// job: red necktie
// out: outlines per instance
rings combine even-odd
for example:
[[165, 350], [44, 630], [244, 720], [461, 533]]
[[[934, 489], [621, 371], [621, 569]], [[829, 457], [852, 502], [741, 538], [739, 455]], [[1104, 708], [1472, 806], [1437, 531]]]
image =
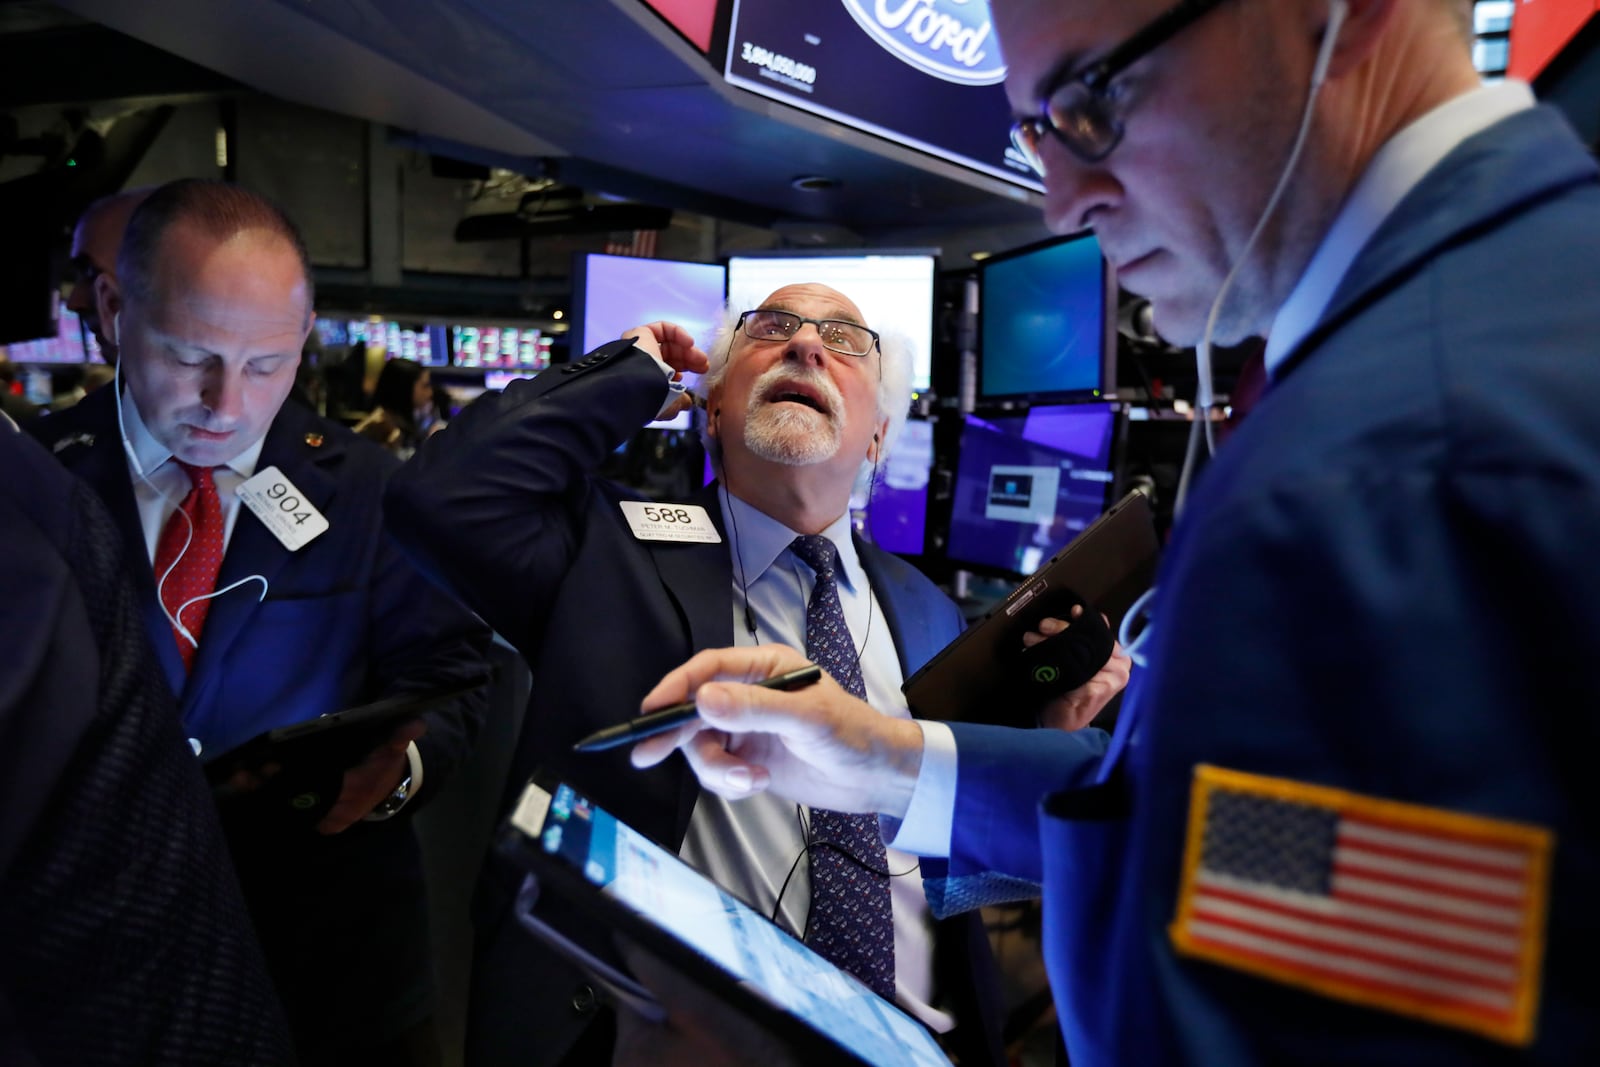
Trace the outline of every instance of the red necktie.
[[154, 572], [163, 605], [170, 618], [178, 618], [194, 637], [193, 644], [175, 627], [173, 631], [186, 671], [191, 668], [210, 603], [208, 598], [188, 603], [213, 591], [223, 556], [224, 522], [219, 498], [210, 467], [197, 467], [177, 461], [191, 481], [191, 489], [168, 520], [158, 542], [154, 563]]

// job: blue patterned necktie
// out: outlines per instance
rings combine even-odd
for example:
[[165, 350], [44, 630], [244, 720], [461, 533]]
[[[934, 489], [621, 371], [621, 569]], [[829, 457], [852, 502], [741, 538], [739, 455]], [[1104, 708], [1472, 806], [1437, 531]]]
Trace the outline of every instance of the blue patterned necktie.
[[[894, 996], [894, 932], [886, 853], [876, 815], [854, 815], [813, 808], [810, 820], [810, 862], [812, 893], [806, 941], [815, 951], [860, 979], [876, 993], [892, 1001]], [[828, 672], [843, 689], [865, 700], [865, 688], [853, 640], [846, 624], [835, 580], [837, 552], [832, 542], [820, 534], [797, 537], [790, 547], [794, 554], [817, 574], [806, 614], [805, 655]]]

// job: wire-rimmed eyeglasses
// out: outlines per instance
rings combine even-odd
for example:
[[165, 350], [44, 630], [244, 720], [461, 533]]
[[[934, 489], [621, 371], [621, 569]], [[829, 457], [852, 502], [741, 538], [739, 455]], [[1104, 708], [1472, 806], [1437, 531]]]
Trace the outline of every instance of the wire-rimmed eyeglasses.
[[743, 312], [739, 317], [738, 324], [749, 338], [759, 341], [787, 342], [807, 323], [814, 325], [825, 349], [842, 354], [857, 357], [867, 357], [879, 344], [879, 333], [869, 328], [846, 320], [809, 318], [791, 312], [774, 309], [756, 309]]

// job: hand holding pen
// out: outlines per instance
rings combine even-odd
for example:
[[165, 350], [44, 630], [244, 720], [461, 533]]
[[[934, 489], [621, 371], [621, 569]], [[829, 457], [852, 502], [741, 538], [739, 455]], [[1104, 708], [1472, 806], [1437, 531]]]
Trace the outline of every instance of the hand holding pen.
[[789, 799], [837, 811], [903, 816], [910, 801], [922, 761], [923, 733], [912, 719], [879, 712], [847, 693], [824, 673], [814, 685], [793, 693], [761, 685], [761, 680], [809, 665], [800, 652], [783, 645], [704, 651], [667, 675], [644, 701], [646, 708], [693, 694], [699, 714], [673, 731], [638, 743], [631, 758], [636, 767], [653, 766], [680, 749], [705, 788], [732, 800], [767, 790]]
[[[600, 730], [585, 737], [574, 745], [574, 751], [581, 752], [601, 751], [667, 733], [697, 717], [699, 713], [698, 705], [692, 700], [640, 715], [626, 722]], [[822, 676], [821, 668], [813, 665], [803, 667], [766, 678], [753, 684], [772, 689], [794, 690], [815, 684]]]

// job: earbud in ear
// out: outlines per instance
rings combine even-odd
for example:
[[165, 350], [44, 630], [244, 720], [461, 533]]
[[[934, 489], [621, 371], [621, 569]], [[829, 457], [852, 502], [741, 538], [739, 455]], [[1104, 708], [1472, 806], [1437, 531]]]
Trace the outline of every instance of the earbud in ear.
[[876, 433], [873, 436], [874, 443], [878, 443], [880, 440], [880, 435]]
[[114, 313], [112, 322], [113, 344], [120, 349], [120, 310]]

